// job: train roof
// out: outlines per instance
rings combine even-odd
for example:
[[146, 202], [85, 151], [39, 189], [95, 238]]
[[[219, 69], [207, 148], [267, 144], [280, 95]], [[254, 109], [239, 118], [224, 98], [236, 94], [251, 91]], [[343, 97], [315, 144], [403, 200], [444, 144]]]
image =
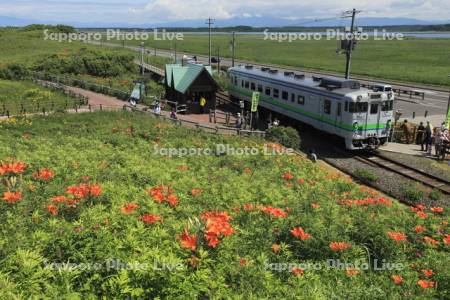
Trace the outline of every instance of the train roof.
[[250, 75], [276, 80], [282, 82], [320, 90], [341, 95], [358, 94], [372, 92], [374, 91], [361, 87], [360, 81], [354, 80], [328, 76], [329, 77], [311, 76], [304, 75], [306, 74], [289, 71], [282, 71], [275, 69], [262, 67], [262, 68], [246, 65], [241, 65], [236, 67], [230, 68], [230, 72], [234, 71]]

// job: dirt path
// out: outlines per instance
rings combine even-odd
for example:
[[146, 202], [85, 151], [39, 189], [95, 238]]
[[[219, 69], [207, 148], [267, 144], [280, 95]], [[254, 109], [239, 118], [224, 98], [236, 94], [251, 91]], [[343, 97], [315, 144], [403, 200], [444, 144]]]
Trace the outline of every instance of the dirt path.
[[75, 87], [67, 87], [67, 90], [69, 90], [87, 97], [89, 98], [89, 104], [96, 106], [101, 105], [99, 104], [106, 106], [122, 106], [127, 104], [126, 102], [116, 98], [102, 94]]

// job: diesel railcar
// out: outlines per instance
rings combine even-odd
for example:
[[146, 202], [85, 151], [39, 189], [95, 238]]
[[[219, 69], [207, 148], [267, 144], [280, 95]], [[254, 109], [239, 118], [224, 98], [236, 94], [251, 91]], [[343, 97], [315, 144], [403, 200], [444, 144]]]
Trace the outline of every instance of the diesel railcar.
[[251, 102], [252, 93], [256, 91], [260, 93], [260, 106], [266, 109], [310, 125], [318, 129], [343, 138], [347, 149], [354, 149], [376, 148], [387, 142], [393, 117], [393, 107], [394, 95], [391, 88], [381, 89], [379, 87], [372, 89], [362, 87], [359, 81], [334, 77], [307, 76], [293, 72], [283, 72], [265, 67], [259, 68], [247, 65], [234, 67], [229, 69], [229, 92], [233, 98]]

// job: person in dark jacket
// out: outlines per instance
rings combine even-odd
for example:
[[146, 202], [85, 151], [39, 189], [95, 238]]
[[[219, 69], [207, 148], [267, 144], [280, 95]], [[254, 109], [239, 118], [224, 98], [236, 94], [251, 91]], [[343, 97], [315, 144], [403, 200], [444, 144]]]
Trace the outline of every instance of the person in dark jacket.
[[417, 129], [416, 144], [419, 145], [420, 143], [421, 147], [421, 151], [424, 151], [425, 149], [424, 145], [425, 131], [425, 127], [422, 122], [421, 121]]

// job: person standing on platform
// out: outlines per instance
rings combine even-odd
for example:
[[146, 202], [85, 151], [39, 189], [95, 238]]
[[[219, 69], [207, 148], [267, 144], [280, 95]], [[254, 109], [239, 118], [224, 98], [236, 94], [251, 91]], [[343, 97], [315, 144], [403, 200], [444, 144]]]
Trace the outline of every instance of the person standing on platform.
[[424, 151], [424, 143], [425, 131], [425, 127], [422, 122], [421, 121], [418, 127], [416, 139], [416, 144], [419, 145], [420, 143], [421, 147], [421, 151]]
[[401, 128], [403, 131], [403, 132], [406, 142], [406, 144], [409, 144], [410, 142], [410, 135], [411, 137], [410, 131], [410, 127], [408, 122], [405, 118], [403, 125], [402, 123]]
[[425, 136], [424, 140], [426, 145], [426, 149], [427, 153], [431, 154], [432, 143], [433, 135], [433, 128], [432, 124], [428, 121], [427, 120], [427, 124], [425, 128]]
[[204, 109], [206, 105], [207, 102], [205, 98], [202, 96], [200, 100], [200, 110], [201, 114], [204, 114]]

